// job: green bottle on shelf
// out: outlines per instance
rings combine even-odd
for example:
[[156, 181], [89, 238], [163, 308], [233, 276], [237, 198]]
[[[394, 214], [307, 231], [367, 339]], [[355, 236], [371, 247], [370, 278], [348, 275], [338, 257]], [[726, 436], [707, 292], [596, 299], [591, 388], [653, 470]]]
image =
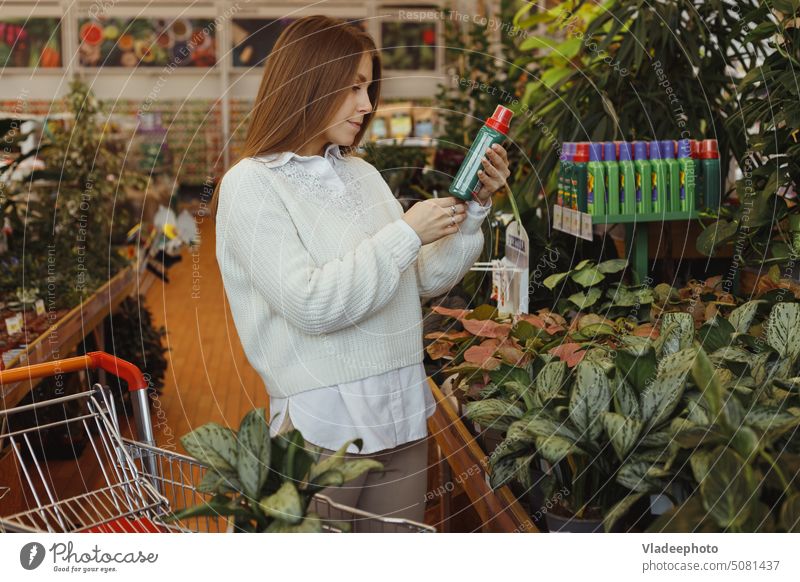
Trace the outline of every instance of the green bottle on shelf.
[[636, 213], [643, 214], [651, 213], [652, 169], [648, 156], [647, 142], [638, 141], [634, 143], [634, 163], [636, 175], [635, 186]]
[[606, 194], [605, 187], [606, 183], [605, 168], [603, 161], [603, 143], [589, 143], [589, 160], [587, 166], [587, 202], [586, 206], [588, 214], [597, 215], [604, 215], [607, 213], [606, 204]]
[[675, 142], [671, 140], [666, 140], [661, 142], [661, 152], [662, 158], [667, 168], [667, 194], [665, 198], [665, 211], [676, 212], [681, 211], [680, 192], [680, 164], [675, 158]]
[[587, 212], [587, 190], [588, 176], [589, 146], [588, 142], [575, 143], [575, 151], [574, 160], [572, 163], [572, 209]]
[[560, 158], [558, 182], [558, 187], [557, 204], [561, 206], [571, 206], [571, 182], [570, 167], [572, 142], [563, 142]]
[[667, 190], [667, 167], [661, 155], [661, 142], [657, 141], [651, 141], [649, 147], [649, 155], [651, 170], [651, 180], [649, 193], [650, 195], [651, 211], [655, 213], [660, 213], [664, 211], [664, 202], [666, 198]]
[[698, 199], [697, 201], [700, 206], [704, 207], [702, 165], [700, 159], [700, 140], [691, 140], [691, 154], [694, 161], [695, 169], [695, 192]]
[[680, 210], [684, 212], [689, 212], [695, 210], [696, 204], [695, 184], [696, 174], [695, 170], [696, 162], [692, 157], [692, 140], [684, 139], [678, 142], [679, 184], [679, 192]]
[[450, 193], [459, 198], [467, 201], [471, 200], [474, 192], [480, 190], [481, 186], [478, 176], [478, 172], [482, 167], [482, 160], [486, 154], [486, 150], [496, 143], [502, 143], [505, 139], [509, 129], [509, 124], [514, 112], [498, 104], [493, 114], [480, 129], [457, 173], [449, 189]]
[[721, 202], [721, 179], [720, 164], [717, 140], [713, 139], [708, 139], [701, 141], [699, 154], [702, 168], [703, 192], [705, 207], [711, 209], [718, 209]]
[[632, 158], [632, 144], [624, 141], [619, 144], [618, 164], [619, 168], [619, 197], [621, 209], [621, 213], [625, 215], [634, 215], [636, 212], [636, 172], [635, 163]]
[[605, 183], [607, 213], [611, 215], [620, 215], [620, 177], [619, 166], [617, 160], [616, 144], [613, 142], [605, 142], [603, 145], [603, 160]]

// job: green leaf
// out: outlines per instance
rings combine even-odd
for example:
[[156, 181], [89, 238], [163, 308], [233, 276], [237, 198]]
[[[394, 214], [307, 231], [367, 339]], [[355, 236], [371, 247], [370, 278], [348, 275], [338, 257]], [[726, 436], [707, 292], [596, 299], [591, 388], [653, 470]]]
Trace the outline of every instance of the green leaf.
[[259, 503], [261, 510], [266, 514], [274, 518], [290, 524], [296, 524], [301, 522], [303, 518], [303, 510], [301, 498], [294, 484], [290, 482], [284, 482], [278, 490], [273, 494], [262, 499]]
[[334, 454], [324, 458], [312, 466], [309, 473], [309, 480], [315, 482], [317, 478], [330, 470], [340, 467], [343, 462], [347, 450], [351, 444], [355, 444], [360, 449], [362, 445], [361, 439], [357, 439], [345, 442]]
[[800, 304], [783, 302], [774, 305], [767, 322], [766, 331], [767, 342], [782, 357], [788, 357], [793, 363], [800, 354]]
[[181, 443], [189, 454], [205, 465], [214, 469], [219, 473], [230, 475], [236, 475], [236, 469], [238, 461], [238, 449], [236, 436], [232, 430], [212, 422], [197, 428], [181, 438]]
[[507, 440], [512, 441], [515, 437], [526, 442], [529, 437], [548, 437], [552, 435], [562, 437], [575, 443], [580, 439], [580, 435], [574, 431], [569, 424], [550, 418], [543, 412], [539, 412], [534, 416], [522, 419], [513, 423], [509, 428], [507, 435]]
[[238, 476], [245, 494], [252, 499], [258, 499], [262, 488], [267, 479], [270, 463], [271, 443], [268, 424], [265, 419], [265, 409], [257, 408], [247, 413], [241, 423], [238, 433]]
[[566, 376], [567, 367], [565, 362], [559, 360], [545, 364], [535, 380], [536, 392], [542, 402], [558, 397], [563, 387]]
[[643, 493], [659, 492], [664, 490], [665, 484], [662, 479], [669, 474], [659, 469], [649, 462], [639, 461], [633, 461], [622, 466], [617, 473], [616, 481], [632, 491]]
[[636, 394], [633, 389], [626, 381], [622, 379], [618, 376], [614, 383], [614, 390], [613, 395], [616, 411], [622, 415], [630, 418], [641, 419], [641, 412]]
[[734, 326], [725, 319], [716, 315], [713, 319], [705, 323], [699, 330], [699, 340], [704, 348], [709, 354], [721, 348], [729, 346], [732, 341], [733, 334], [735, 330]]
[[601, 417], [605, 430], [619, 459], [623, 461], [634, 446], [643, 428], [643, 423], [635, 419], [626, 417], [616, 413], [610, 412], [602, 412]]
[[703, 398], [707, 404], [708, 412], [712, 418], [717, 418], [721, 411], [723, 406], [724, 390], [715, 371], [713, 365], [703, 349], [698, 348], [692, 369], [692, 375], [695, 383]]
[[745, 414], [744, 422], [749, 425], [768, 435], [770, 439], [774, 438], [795, 427], [800, 425], [800, 415], [789, 411], [781, 410], [773, 406], [755, 404]]
[[689, 459], [691, 468], [696, 482], [699, 483], [704, 480], [714, 465], [715, 455], [710, 450], [701, 450], [694, 451]]
[[725, 244], [734, 238], [738, 230], [738, 223], [732, 222], [722, 219], [710, 225], [701, 232], [696, 241], [696, 247], [699, 252], [707, 256], [713, 256], [714, 252], [716, 248]]
[[517, 406], [507, 401], [499, 399], [486, 399], [466, 403], [466, 416], [486, 428], [493, 428], [499, 430], [506, 430], [511, 422], [522, 418], [524, 412]]
[[575, 304], [579, 310], [584, 310], [593, 305], [599, 300], [602, 295], [602, 290], [597, 287], [592, 287], [586, 292], [579, 292], [572, 295], [567, 299]]
[[795, 493], [783, 502], [780, 513], [780, 523], [782, 528], [789, 533], [800, 533], [800, 493]]
[[662, 356], [673, 353], [691, 346], [694, 338], [694, 320], [690, 314], [681, 312], [679, 313], [667, 313], [663, 315], [661, 331], [662, 334], [659, 340]]
[[245, 509], [243, 507], [224, 495], [218, 495], [197, 505], [183, 509], [172, 514], [167, 515], [162, 518], [166, 523], [199, 517], [224, 517], [235, 515], [244, 518], [254, 518], [253, 514]]
[[611, 396], [608, 379], [600, 366], [594, 362], [582, 361], [576, 366], [576, 379], [569, 403], [569, 417], [581, 435], [581, 440], [589, 442], [596, 440], [602, 432], [601, 413], [609, 410], [611, 400]]
[[346, 461], [336, 468], [343, 476], [344, 482], [350, 481], [358, 477], [365, 472], [375, 470], [382, 470], [384, 466], [379, 461], [372, 459], [357, 459], [350, 461]]
[[571, 441], [563, 437], [553, 435], [548, 437], [537, 437], [536, 442], [536, 446], [539, 453], [543, 458], [552, 464], [556, 464], [563, 460], [568, 454], [586, 454]]
[[612, 259], [599, 263], [597, 266], [598, 271], [604, 274], [611, 274], [619, 272], [623, 270], [627, 267], [628, 263], [627, 259]]
[[571, 277], [573, 280], [584, 288], [594, 286], [606, 278], [596, 267], [588, 267], [572, 273]]
[[651, 379], [655, 376], [656, 370], [656, 355], [652, 346], [648, 343], [643, 348], [636, 348], [632, 347], [617, 349], [615, 362], [622, 377], [640, 393], [645, 389]]
[[569, 275], [571, 271], [561, 273], [557, 273], [549, 276], [543, 281], [543, 285], [549, 289], [552, 290], [562, 281]]
[[322, 532], [322, 520], [317, 514], [309, 513], [299, 524], [293, 525], [283, 520], [275, 519], [265, 530], [266, 533], [318, 533]]
[[209, 468], [197, 486], [197, 490], [202, 493], [215, 494], [226, 493], [243, 492], [243, 487], [240, 482], [229, 474], [223, 475], [210, 468]]
[[665, 372], [657, 376], [651, 384], [642, 392], [641, 399], [642, 419], [646, 422], [648, 427], [655, 427], [668, 418], [676, 408], [679, 403], [684, 392], [688, 371], [675, 370]]
[[509, 455], [498, 460], [492, 464], [490, 479], [490, 485], [494, 491], [498, 489], [513, 479], [517, 472], [517, 458]]
[[743, 334], [747, 333], [757, 313], [758, 307], [763, 301], [757, 300], [753, 300], [745, 303], [733, 310], [730, 314], [728, 320], [733, 327], [736, 333]]
[[603, 519], [603, 523], [604, 529], [607, 533], [611, 531], [613, 527], [619, 519], [625, 516], [628, 512], [646, 493], [641, 492], [630, 495], [627, 496], [613, 506], [606, 514]]
[[755, 488], [755, 480], [751, 477], [752, 470], [737, 453], [726, 447], [719, 447], [716, 451], [716, 459], [712, 469], [707, 473], [706, 478], [699, 484], [704, 507], [716, 523], [723, 528], [740, 525], [747, 520], [754, 499], [758, 498]]

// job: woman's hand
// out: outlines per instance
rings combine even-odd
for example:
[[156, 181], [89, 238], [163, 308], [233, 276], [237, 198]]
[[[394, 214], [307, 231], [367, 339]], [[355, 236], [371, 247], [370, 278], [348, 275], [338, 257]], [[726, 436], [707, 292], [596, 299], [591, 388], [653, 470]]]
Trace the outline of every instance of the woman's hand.
[[493, 194], [505, 186], [506, 180], [510, 175], [506, 150], [500, 144], [494, 144], [492, 148], [488, 149], [482, 161], [483, 169], [478, 172], [478, 177], [482, 185], [481, 189], [474, 195], [480, 204], [485, 205]]
[[455, 197], [446, 197], [444, 198], [433, 198], [416, 203], [404, 214], [403, 219], [415, 230], [423, 245], [437, 240], [458, 231], [458, 226], [466, 217], [466, 203]]

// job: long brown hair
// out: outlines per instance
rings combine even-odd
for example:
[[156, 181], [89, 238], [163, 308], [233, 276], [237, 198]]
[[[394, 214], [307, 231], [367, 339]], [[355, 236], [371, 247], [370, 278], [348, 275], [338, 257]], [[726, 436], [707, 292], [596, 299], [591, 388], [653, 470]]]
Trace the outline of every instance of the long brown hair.
[[[380, 95], [381, 63], [373, 38], [364, 30], [343, 20], [320, 15], [313, 15], [296, 20], [283, 30], [266, 60], [262, 80], [250, 118], [250, 122], [243, 150], [237, 161], [248, 157], [299, 150], [327, 126], [348, 94], [341, 90], [351, 85], [363, 55], [368, 54], [372, 60], [372, 81], [367, 91], [374, 109], [365, 116], [352, 146], [342, 147], [342, 154], [351, 155], [362, 138], [374, 116]], [[211, 216], [216, 220], [220, 183], [217, 183], [211, 204]]]

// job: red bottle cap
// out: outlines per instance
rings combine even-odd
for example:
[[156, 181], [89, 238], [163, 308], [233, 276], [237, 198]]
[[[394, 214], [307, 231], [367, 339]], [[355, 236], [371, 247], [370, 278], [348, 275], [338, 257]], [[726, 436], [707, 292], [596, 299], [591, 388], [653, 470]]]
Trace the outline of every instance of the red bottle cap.
[[690, 140], [691, 148], [691, 158], [696, 159], [700, 158], [699, 157], [700, 147], [700, 142], [697, 140]]
[[575, 154], [573, 162], [589, 162], [589, 142], [578, 142], [576, 146]]
[[700, 159], [719, 159], [718, 145], [717, 140], [713, 139], [707, 139], [702, 141], [700, 145], [699, 156]]
[[514, 113], [509, 109], [501, 105], [498, 105], [495, 110], [491, 118], [486, 121], [486, 125], [498, 131], [504, 135], [508, 133], [509, 128], [509, 124]]

